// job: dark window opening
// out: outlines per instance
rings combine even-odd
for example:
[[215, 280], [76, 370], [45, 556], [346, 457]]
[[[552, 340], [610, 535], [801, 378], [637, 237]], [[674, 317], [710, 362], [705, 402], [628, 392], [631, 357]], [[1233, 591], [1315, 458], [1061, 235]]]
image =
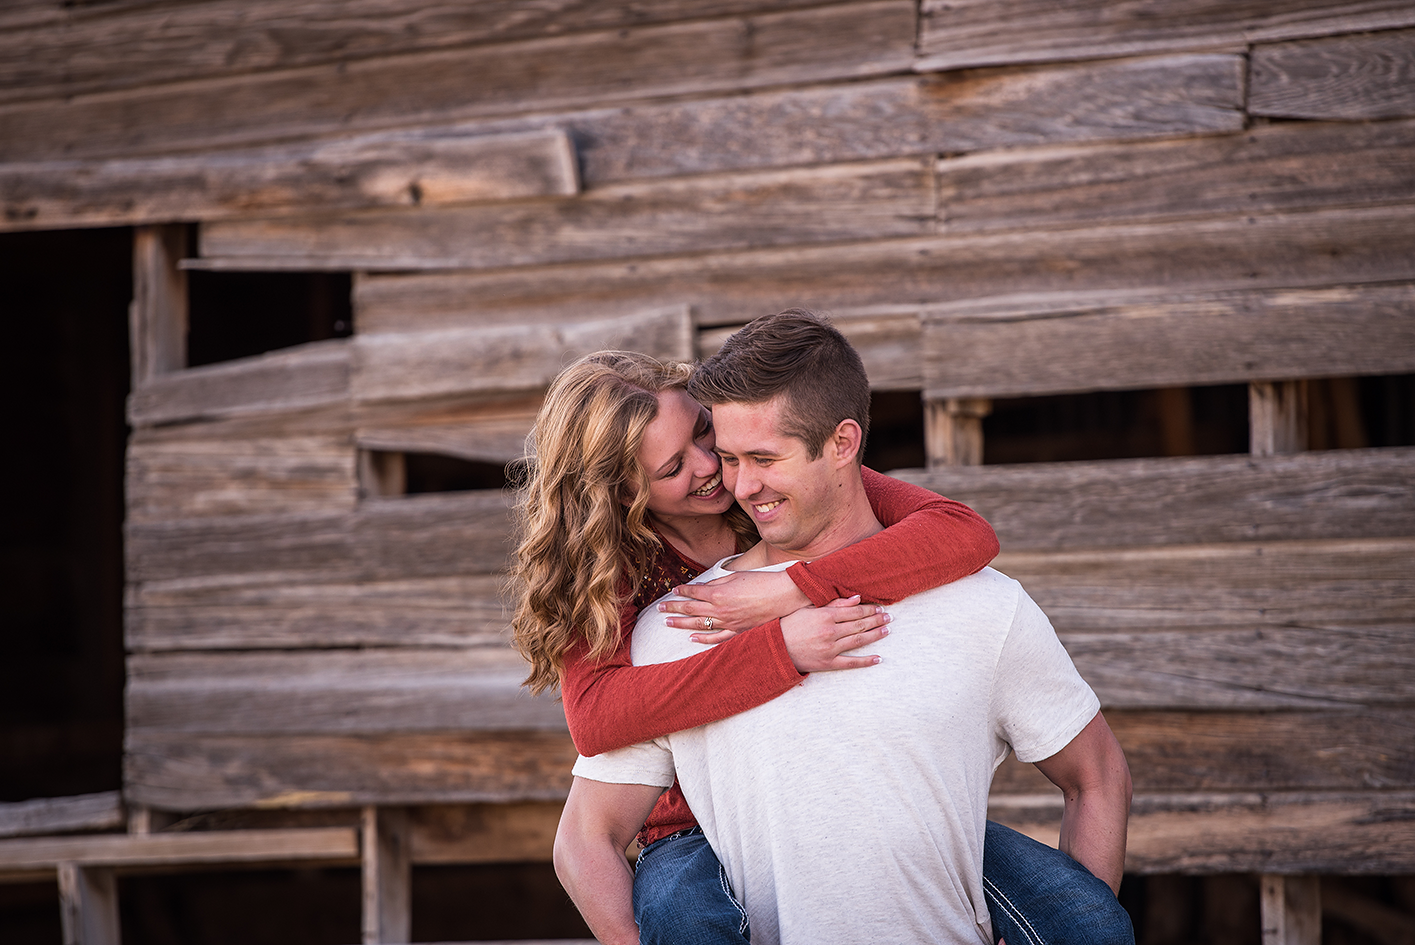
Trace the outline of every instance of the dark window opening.
[[501, 489], [508, 487], [508, 464], [469, 460], [443, 454], [370, 450], [362, 453], [360, 466], [364, 494], [372, 496], [389, 496]]
[[298, 272], [219, 272], [196, 270], [188, 273], [189, 322], [187, 344], [187, 366], [192, 367], [243, 358], [307, 343], [352, 335], [352, 276], [348, 273]]
[[1249, 450], [1248, 385], [1223, 385], [1200, 387], [1098, 392], [994, 400], [991, 413], [983, 421], [984, 462], [995, 464], [1245, 453]]
[[0, 465], [0, 489], [10, 500], [0, 521], [0, 578], [6, 646], [0, 673], [0, 802], [113, 790], [120, 788], [124, 678], [122, 609], [124, 574], [122, 528], [124, 505], [125, 400], [129, 390], [128, 306], [132, 297], [132, 233], [127, 228], [0, 234], [0, 276], [7, 340], [0, 358], [0, 398], [14, 407], [6, 417], [11, 460]]
[[1308, 385], [1308, 448], [1313, 450], [1408, 446], [1415, 445], [1415, 374], [1312, 380]]
[[923, 435], [924, 416], [922, 399], [918, 390], [904, 391], [873, 391], [871, 395], [870, 418], [870, 430], [865, 447], [864, 464], [879, 471], [923, 467], [926, 463]]

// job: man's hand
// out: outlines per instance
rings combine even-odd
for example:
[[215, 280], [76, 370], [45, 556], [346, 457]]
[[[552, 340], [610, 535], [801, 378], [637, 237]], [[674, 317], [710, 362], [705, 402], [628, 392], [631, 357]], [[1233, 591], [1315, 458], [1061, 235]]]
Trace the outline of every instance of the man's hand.
[[575, 777], [554, 840], [553, 861], [557, 875], [597, 939], [605, 945], [638, 945], [639, 937], [632, 906], [633, 873], [625, 852], [664, 789], [656, 786], [606, 783]]
[[1086, 867], [1118, 893], [1123, 874], [1128, 820], [1132, 794], [1132, 781], [1122, 749], [1099, 711], [1092, 720], [1069, 744], [1052, 756], [1036, 763], [1036, 767], [1063, 791], [1065, 805], [1058, 848]]

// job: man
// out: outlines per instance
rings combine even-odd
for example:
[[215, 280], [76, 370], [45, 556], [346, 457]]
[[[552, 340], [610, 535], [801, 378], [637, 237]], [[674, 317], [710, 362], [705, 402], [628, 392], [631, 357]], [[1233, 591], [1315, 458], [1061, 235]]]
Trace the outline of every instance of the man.
[[[676, 777], [749, 917], [753, 943], [941, 942], [992, 945], [981, 872], [987, 797], [993, 773], [1010, 748], [1064, 790], [1061, 849], [1117, 890], [1123, 865], [1131, 782], [1122, 752], [1044, 615], [1015, 582], [987, 568], [971, 577], [906, 599], [890, 607], [892, 634], [876, 646], [882, 663], [861, 672], [813, 675], [793, 691], [746, 713], [627, 749], [581, 760], [557, 841], [557, 869], [600, 939], [636, 941], [629, 904], [631, 875], [623, 852], [657, 797]], [[690, 391], [712, 409], [724, 480], [754, 520], [763, 541], [698, 578], [707, 582], [731, 570], [774, 569], [829, 553], [881, 530], [864, 494], [859, 469], [868, 424], [869, 384], [856, 352], [823, 318], [793, 310], [749, 324], [698, 370]], [[675, 660], [701, 649], [648, 609], [634, 632], [635, 663]]]

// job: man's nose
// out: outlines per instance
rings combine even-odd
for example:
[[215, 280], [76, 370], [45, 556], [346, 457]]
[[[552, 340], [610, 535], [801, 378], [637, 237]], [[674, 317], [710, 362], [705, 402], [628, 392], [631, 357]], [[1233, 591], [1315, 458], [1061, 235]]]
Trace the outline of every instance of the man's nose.
[[739, 501], [746, 501], [760, 492], [760, 482], [758, 477], [751, 472], [750, 467], [746, 467], [739, 464], [734, 470], [731, 486], [733, 494]]

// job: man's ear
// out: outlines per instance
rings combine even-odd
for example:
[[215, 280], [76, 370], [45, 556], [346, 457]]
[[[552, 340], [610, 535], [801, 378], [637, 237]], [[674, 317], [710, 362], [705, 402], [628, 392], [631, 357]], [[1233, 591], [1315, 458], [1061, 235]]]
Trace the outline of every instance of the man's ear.
[[857, 421], [847, 418], [839, 423], [826, 444], [826, 452], [836, 466], [843, 466], [855, 462], [862, 445], [863, 435], [861, 428]]

